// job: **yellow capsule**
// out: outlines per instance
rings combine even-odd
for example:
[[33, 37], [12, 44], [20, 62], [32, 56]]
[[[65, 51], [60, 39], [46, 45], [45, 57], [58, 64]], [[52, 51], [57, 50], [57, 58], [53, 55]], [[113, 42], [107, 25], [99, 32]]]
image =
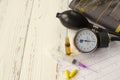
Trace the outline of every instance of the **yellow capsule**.
[[65, 42], [65, 51], [67, 55], [70, 55], [71, 54], [70, 43], [69, 39], [70, 38], [66, 37]]
[[64, 71], [65, 77], [67, 80], [69, 79], [69, 71], [67, 70]]
[[77, 71], [77, 69], [73, 69], [75, 70], [72, 70], [69, 76], [71, 78], [76, 75]]

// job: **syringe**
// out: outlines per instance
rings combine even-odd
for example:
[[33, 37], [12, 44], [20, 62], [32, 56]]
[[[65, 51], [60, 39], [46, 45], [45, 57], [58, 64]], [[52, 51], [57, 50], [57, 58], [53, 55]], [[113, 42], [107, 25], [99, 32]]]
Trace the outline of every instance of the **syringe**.
[[91, 70], [92, 71], [97, 73], [98, 72], [90, 68], [84, 64], [80, 62], [75, 59], [73, 59], [72, 64], [74, 64], [80, 67]]
[[[63, 53], [65, 52], [60, 51], [59, 47], [60, 48], [59, 46], [57, 50], [54, 50], [54, 52], [52, 56], [57, 60], [62, 60], [75, 65], [79, 68], [87, 69], [92, 71], [98, 73], [98, 72], [90, 68], [85, 64], [79, 61], [71, 56], [68, 56]], [[53, 51], [52, 50], [52, 52], [53, 52]]]

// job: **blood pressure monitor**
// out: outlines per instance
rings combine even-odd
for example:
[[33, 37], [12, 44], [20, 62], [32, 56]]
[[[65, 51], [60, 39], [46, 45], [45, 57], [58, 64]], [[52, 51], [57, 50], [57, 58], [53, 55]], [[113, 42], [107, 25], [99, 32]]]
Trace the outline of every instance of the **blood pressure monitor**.
[[77, 49], [81, 52], [85, 53], [89, 53], [95, 51], [97, 48], [108, 47], [109, 43], [109, 39], [110, 41], [108, 34], [105, 32], [103, 32], [99, 33], [93, 30], [86, 28], [82, 29], [80, 29], [76, 34], [74, 38], [74, 43]]

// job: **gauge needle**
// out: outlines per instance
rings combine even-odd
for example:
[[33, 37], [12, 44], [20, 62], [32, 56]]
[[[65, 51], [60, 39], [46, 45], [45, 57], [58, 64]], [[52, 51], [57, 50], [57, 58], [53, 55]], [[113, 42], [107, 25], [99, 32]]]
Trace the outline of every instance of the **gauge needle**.
[[85, 40], [81, 39], [80, 42], [81, 43], [85, 42], [83, 41], [88, 42], [94, 42], [96, 41]]
[[84, 40], [86, 42], [94, 42], [96, 41]]

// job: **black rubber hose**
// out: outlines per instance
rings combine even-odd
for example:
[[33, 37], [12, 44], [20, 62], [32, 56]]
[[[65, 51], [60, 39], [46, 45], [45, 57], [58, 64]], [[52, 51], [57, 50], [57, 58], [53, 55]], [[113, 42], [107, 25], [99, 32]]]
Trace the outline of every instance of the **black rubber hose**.
[[111, 41], [120, 41], [120, 38], [116, 37], [111, 37]]
[[101, 27], [97, 28], [93, 28], [100, 32], [104, 30], [105, 31], [106, 31], [110, 34], [114, 35], [120, 38], [120, 33], [117, 33], [113, 31], [107, 29], [99, 28]]
[[107, 30], [108, 32], [109, 33], [114, 35], [120, 37], [120, 33], [112, 32], [114, 31]]

